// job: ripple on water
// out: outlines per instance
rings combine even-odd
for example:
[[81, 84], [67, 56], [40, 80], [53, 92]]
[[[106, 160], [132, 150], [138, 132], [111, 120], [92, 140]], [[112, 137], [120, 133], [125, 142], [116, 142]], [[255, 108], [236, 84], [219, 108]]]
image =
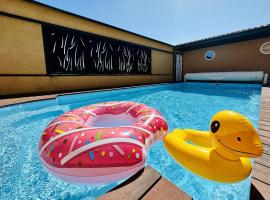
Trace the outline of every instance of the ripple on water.
[[[30, 104], [11, 106], [13, 107], [0, 108], [0, 177], [0, 199], [92, 199], [101, 195], [115, 186], [118, 183], [90, 186], [83, 186], [66, 183], [52, 176], [44, 169], [39, 160], [37, 149], [39, 138], [43, 130], [50, 121], [56, 116], [75, 108], [92, 103], [116, 100], [127, 100], [140, 102], [156, 108], [162, 113], [169, 123], [170, 130], [177, 128], [189, 128], [207, 130], [211, 117], [218, 111], [226, 109], [234, 110], [240, 112], [248, 117], [254, 125], [257, 125], [260, 91], [260, 87], [241, 85], [236, 85], [237, 87], [207, 84], [168, 84], [166, 85], [158, 86], [133, 90], [120, 90], [110, 95], [107, 91], [106, 96], [102, 97], [102, 92], [93, 96], [89, 95], [84, 96], [82, 103], [75, 95], [69, 96], [68, 100], [72, 100], [73, 104], [69, 104], [67, 98], [62, 98], [58, 101], [52, 100]], [[202, 200], [223, 199], [247, 200], [250, 183], [250, 179], [232, 185], [215, 183], [196, 176], [180, 166], [168, 155], [163, 146], [162, 142], [158, 142], [150, 148], [147, 164], [152, 166], [180, 188], [190, 194], [193, 198]]]

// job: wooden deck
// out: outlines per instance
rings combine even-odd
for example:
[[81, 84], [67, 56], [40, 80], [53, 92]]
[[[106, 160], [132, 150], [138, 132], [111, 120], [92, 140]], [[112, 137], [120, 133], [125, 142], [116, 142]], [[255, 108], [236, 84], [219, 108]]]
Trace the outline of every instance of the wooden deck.
[[152, 199], [157, 200], [163, 200], [167, 199], [174, 200], [191, 200], [192, 198], [173, 184], [150, 166], [145, 167], [147, 168], [141, 170], [135, 175], [120, 185], [115, 188], [111, 191], [97, 199], [100, 200], [106, 200], [125, 199], [129, 199], [133, 200], [137, 199], [148, 200]]
[[[256, 190], [262, 195], [263, 199], [270, 200], [270, 88], [264, 87], [262, 89], [261, 98], [260, 111], [260, 115], [258, 129], [259, 134], [264, 146], [264, 152], [263, 156], [259, 157], [260, 158], [255, 159], [255, 161], [253, 169], [253, 176], [252, 183], [254, 188], [256, 192]], [[251, 192], [251, 197], [252, 199], [253, 195]]]

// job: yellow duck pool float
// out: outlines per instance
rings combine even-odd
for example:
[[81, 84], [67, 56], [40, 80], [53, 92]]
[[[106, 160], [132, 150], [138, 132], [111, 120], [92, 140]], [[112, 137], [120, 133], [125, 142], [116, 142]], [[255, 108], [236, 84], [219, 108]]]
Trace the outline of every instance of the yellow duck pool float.
[[261, 141], [256, 130], [248, 119], [239, 113], [231, 111], [220, 111], [211, 119], [210, 131], [202, 131], [187, 129], [183, 130], [175, 129], [172, 133], [165, 136], [163, 140], [165, 147], [171, 156], [179, 163], [194, 173], [205, 178], [219, 182], [230, 183], [237, 182], [246, 179], [250, 174], [252, 170], [252, 165], [249, 158], [254, 158], [262, 155], [263, 149]]

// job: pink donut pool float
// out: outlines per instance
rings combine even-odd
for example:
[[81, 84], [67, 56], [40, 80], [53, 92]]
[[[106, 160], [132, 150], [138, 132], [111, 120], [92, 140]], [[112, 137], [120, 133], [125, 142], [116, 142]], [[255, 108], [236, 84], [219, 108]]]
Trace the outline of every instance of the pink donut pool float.
[[147, 151], [151, 144], [162, 138], [167, 134], [168, 126], [163, 116], [155, 109], [140, 103], [123, 101], [117, 102], [110, 102], [95, 104], [79, 108], [63, 114], [52, 121], [45, 129], [41, 137], [39, 144], [39, 156], [44, 166], [54, 175], [68, 182], [84, 184], [106, 183], [113, 182], [129, 177], [144, 167], [147, 156]]

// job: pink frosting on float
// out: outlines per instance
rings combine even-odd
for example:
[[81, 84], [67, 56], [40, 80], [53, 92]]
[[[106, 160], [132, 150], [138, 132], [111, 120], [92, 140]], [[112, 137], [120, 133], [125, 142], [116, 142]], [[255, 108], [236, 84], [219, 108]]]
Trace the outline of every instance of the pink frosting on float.
[[[143, 167], [146, 159], [148, 147], [167, 133], [168, 129], [168, 125], [160, 112], [148, 106], [134, 102], [126, 102], [109, 102], [91, 105], [79, 108], [66, 113], [53, 120], [45, 129], [41, 137], [39, 145], [40, 157], [45, 167], [55, 175], [67, 181], [81, 183], [88, 183], [111, 182], [130, 176]], [[88, 169], [92, 169], [90, 174]], [[106, 182], [106, 176], [109, 176]], [[116, 170], [121, 168], [121, 171]]]

